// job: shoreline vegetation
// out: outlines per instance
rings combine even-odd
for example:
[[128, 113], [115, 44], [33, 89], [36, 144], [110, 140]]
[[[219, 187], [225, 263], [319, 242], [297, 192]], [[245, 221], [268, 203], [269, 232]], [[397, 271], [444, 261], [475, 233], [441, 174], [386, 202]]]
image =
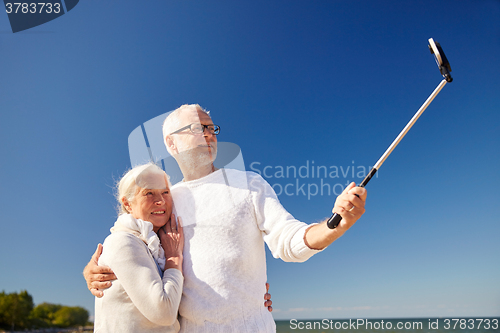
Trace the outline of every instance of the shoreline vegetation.
[[65, 328], [67, 329], [59, 328], [54, 328], [36, 329], [28, 330], [16, 331], [0, 330], [0, 333], [27, 333], [25, 332], [34, 333], [72, 333], [89, 332], [93, 332], [93, 326], [84, 326], [86, 327]]
[[0, 294], [0, 333], [5, 332], [40, 332], [53, 333], [88, 332], [93, 330], [93, 324], [88, 321], [89, 317], [89, 313], [85, 308], [76, 306], [66, 306], [58, 304], [42, 303], [35, 306], [32, 297], [25, 289], [18, 293], [17, 292], [6, 294], [3, 290]]
[[[462, 317], [454, 318], [447, 318], [439, 317], [436, 318], [351, 319], [319, 319], [305, 320], [301, 319], [275, 320], [278, 333], [306, 332], [311, 333], [341, 332], [372, 333], [418, 332], [449, 333], [484, 333], [497, 332], [500, 327], [500, 317], [466, 318]], [[31, 295], [25, 289], [20, 292], [7, 294], [4, 291], [0, 292], [0, 333], [19, 333], [23, 332], [40, 333], [68, 333], [93, 332], [93, 323], [89, 321], [89, 312], [82, 307], [75, 306], [71, 307], [58, 304], [42, 303], [35, 306]]]

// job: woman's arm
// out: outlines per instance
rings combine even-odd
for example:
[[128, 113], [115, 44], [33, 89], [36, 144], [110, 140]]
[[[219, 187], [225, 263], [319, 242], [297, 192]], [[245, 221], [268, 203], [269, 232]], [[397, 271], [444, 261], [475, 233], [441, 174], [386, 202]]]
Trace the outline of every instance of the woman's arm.
[[105, 262], [113, 271], [129, 297], [138, 310], [149, 320], [158, 325], [168, 326], [174, 324], [176, 319], [182, 293], [183, 281], [182, 273], [176, 269], [169, 269], [165, 271], [163, 279], [159, 277], [157, 266], [145, 244], [138, 238], [130, 234], [123, 232], [110, 234], [104, 243], [104, 251], [103, 255]]

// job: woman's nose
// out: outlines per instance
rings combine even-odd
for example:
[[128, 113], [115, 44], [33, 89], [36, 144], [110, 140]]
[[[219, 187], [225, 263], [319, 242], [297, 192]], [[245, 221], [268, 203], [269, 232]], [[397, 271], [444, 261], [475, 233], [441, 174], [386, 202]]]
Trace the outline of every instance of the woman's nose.
[[165, 201], [162, 195], [157, 195], [155, 198], [155, 204], [158, 205], [162, 205], [166, 202]]

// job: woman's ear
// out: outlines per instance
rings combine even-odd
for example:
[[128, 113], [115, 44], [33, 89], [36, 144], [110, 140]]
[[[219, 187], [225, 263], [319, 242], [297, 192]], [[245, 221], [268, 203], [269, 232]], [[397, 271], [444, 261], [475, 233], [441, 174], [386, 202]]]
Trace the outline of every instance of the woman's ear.
[[123, 206], [124, 206], [126, 211], [128, 212], [126, 213], [130, 213], [132, 212], [132, 208], [129, 201], [125, 198], [127, 197], [122, 197], [121, 202], [122, 200]]

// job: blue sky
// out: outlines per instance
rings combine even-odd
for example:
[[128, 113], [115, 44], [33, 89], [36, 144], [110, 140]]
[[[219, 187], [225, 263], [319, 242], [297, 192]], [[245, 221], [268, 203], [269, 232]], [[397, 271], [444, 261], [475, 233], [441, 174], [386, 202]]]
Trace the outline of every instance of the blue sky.
[[311, 224], [329, 216], [336, 195], [324, 193], [308, 197], [295, 188], [298, 182], [312, 188], [326, 182], [338, 189], [348, 181], [362, 181], [351, 173], [334, 177], [273, 177], [280, 167], [323, 166], [330, 170], [372, 166], [442, 79], [426, 42], [431, 37], [440, 42], [450, 62], [454, 81], [446, 86], [368, 185], [367, 213], [349, 232], [319, 255], [302, 264], [283, 263], [268, 256], [268, 273], [276, 319], [301, 318], [351, 318], [500, 316], [499, 174], [500, 120], [499, 106], [500, 2], [491, 0], [471, 1], [256, 1], [246, 2], [224, 1], [82, 1], [69, 13], [38, 27], [13, 35], [6, 14], [0, 14], [0, 151], [1, 157], [0, 290], [11, 292], [27, 289], [37, 303], [46, 302], [83, 306], [93, 313], [93, 296], [87, 291], [81, 272], [99, 242], [103, 241], [115, 219], [113, 184], [130, 165], [127, 139], [132, 130], [148, 120], [186, 103], [198, 103], [212, 112], [214, 122], [222, 126], [219, 141], [238, 143], [247, 169], [268, 170], [268, 181], [278, 189], [287, 185], [291, 195], [280, 194], [281, 203], [297, 218]]

